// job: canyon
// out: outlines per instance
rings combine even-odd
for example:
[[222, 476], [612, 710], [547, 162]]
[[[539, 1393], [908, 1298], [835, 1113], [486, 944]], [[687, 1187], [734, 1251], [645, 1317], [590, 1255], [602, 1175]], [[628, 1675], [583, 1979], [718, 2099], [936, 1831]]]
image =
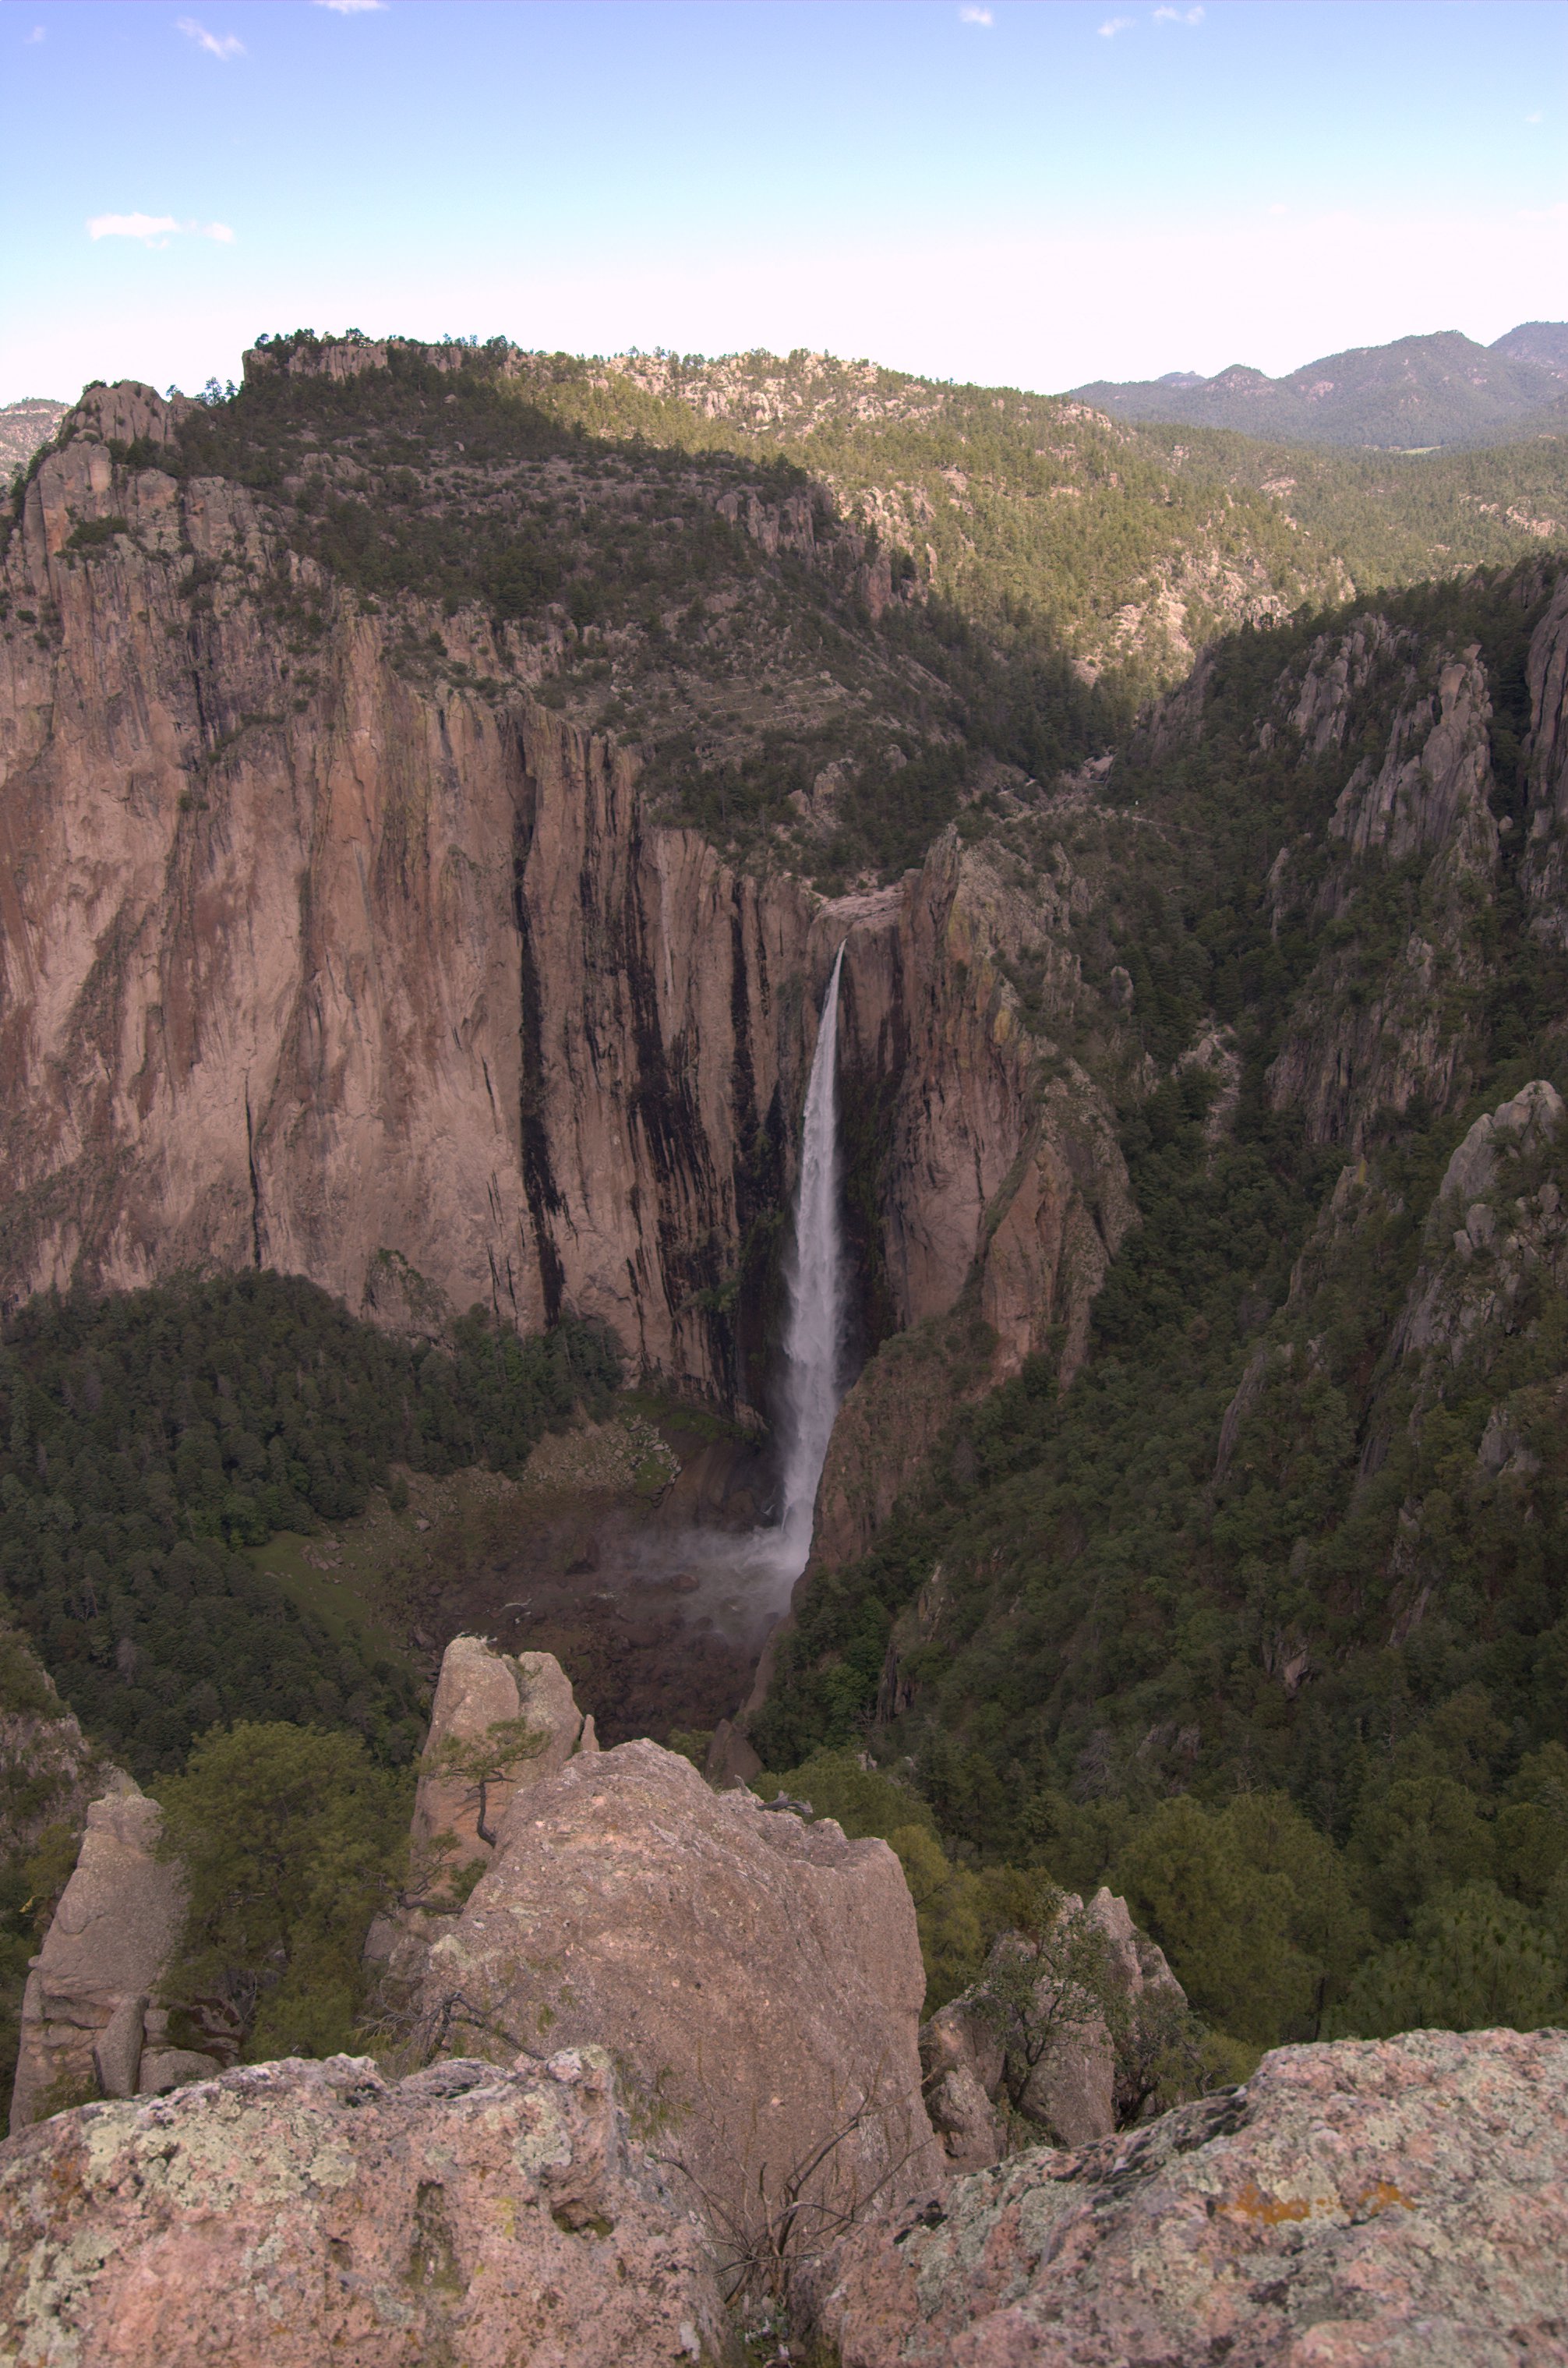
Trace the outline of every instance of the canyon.
[[[935, 390], [866, 365], [628, 357], [548, 367], [511, 347], [261, 340], [237, 396], [94, 386], [28, 469], [0, 544], [0, 1629], [5, 1996], [21, 1999], [0, 2305], [22, 2345], [201, 2357], [199, 2296], [215, 2278], [243, 2357], [505, 2357], [496, 2330], [551, 2303], [562, 2362], [733, 2357], [740, 2294], [786, 2347], [817, 2340], [850, 2362], [1553, 2357], [1568, 2004], [1568, 584], [1549, 535], [1507, 567], [1361, 594], [1336, 547], [1290, 573], [1239, 500], [1223, 565], [1198, 530], [1083, 580], [1072, 631], [999, 573], [975, 390]], [[288, 1992], [277, 1964], [196, 1954], [165, 1834], [216, 1781], [212, 1754], [318, 1754], [389, 1843]], [[997, 416], [1110, 498], [1154, 504], [1153, 448], [1060, 404]], [[853, 434], [937, 441], [890, 491]], [[221, 2169], [240, 2242], [215, 2250], [206, 2183]]]

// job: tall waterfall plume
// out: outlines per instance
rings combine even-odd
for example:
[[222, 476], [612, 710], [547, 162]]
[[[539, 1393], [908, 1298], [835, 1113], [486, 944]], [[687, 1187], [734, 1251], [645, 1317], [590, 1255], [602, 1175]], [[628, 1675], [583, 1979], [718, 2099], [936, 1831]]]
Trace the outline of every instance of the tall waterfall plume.
[[806, 1097], [792, 1247], [787, 1269], [788, 1312], [782, 1396], [782, 1514], [768, 1547], [768, 1560], [779, 1581], [791, 1584], [803, 1568], [810, 1552], [816, 1495], [839, 1402], [846, 1282], [841, 1224], [836, 1067], [838, 1001], [844, 949], [841, 943], [825, 992]]

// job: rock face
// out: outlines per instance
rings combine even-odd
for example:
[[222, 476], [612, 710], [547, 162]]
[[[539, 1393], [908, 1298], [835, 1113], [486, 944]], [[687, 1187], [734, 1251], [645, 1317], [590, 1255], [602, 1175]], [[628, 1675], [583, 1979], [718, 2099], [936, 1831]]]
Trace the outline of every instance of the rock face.
[[[923, 2027], [920, 2037], [927, 2108], [951, 2167], [964, 2172], [999, 2162], [1021, 2129], [1070, 2147], [1109, 2137], [1116, 2128], [1117, 2088], [1115, 2047], [1103, 2012], [1066, 2021], [1032, 2063], [1010, 2062], [1006, 2024], [988, 2002], [994, 1975], [1010, 1964], [1028, 1966], [1040, 1956], [1017, 1932], [998, 1936], [980, 1982], [944, 2007]], [[1070, 1922], [1103, 1944], [1102, 1991], [1132, 2015], [1155, 1999], [1184, 2009], [1187, 1997], [1158, 1946], [1134, 1924], [1124, 1901], [1103, 1885], [1086, 1906], [1074, 1894], [1063, 1897], [1058, 1927]], [[1033, 1985], [1040, 2027], [1049, 2030], [1054, 2002], [1049, 1973]]]
[[1317, 925], [1348, 915], [1371, 867], [1404, 866], [1423, 875], [1423, 921], [1392, 945], [1371, 996], [1348, 994], [1357, 950], [1328, 951], [1305, 984], [1267, 1082], [1274, 1106], [1299, 1108], [1314, 1142], [1341, 1141], [1357, 1152], [1380, 1112], [1402, 1112], [1422, 1095], [1439, 1108], [1462, 1092], [1477, 1049], [1452, 1016], [1486, 976], [1486, 958], [1470, 917], [1497, 892], [1500, 846], [1489, 739], [1492, 710], [1485, 669], [1471, 644], [1433, 662], [1415, 636], [1374, 615], [1314, 645], [1301, 680], [1288, 683], [1281, 699], [1295, 704], [1264, 732], [1316, 757], [1348, 746], [1392, 677], [1403, 692], [1391, 720], [1378, 719], [1379, 755], [1365, 757], [1349, 776], [1327, 825], [1327, 870], [1311, 889], [1299, 887], [1284, 850], [1269, 880], [1277, 929], [1291, 916]]
[[592, 1723], [577, 1710], [569, 1679], [552, 1656], [536, 1651], [512, 1656], [494, 1651], [483, 1639], [460, 1635], [447, 1645], [437, 1683], [413, 1821], [415, 1845], [445, 1833], [455, 1839], [460, 1861], [490, 1857], [494, 1843], [478, 1832], [481, 1812], [477, 1787], [437, 1773], [429, 1764], [448, 1742], [476, 1745], [494, 1727], [521, 1720], [543, 1744], [486, 1785], [485, 1822], [494, 1835], [511, 1797], [553, 1776], [575, 1751], [597, 1751]]
[[432, 1948], [425, 1990], [426, 2039], [437, 2045], [506, 2055], [593, 2043], [614, 2049], [633, 2124], [650, 2129], [655, 2152], [689, 2171], [694, 2192], [744, 2226], [780, 2207], [785, 2181], [824, 2149], [802, 2229], [819, 2237], [830, 2213], [930, 2180], [939, 2161], [921, 2100], [916, 2033], [925, 1982], [912, 1904], [897, 1861], [883, 1842], [846, 1840], [837, 1825], [765, 1811], [748, 1793], [712, 1793], [689, 1762], [646, 1741], [577, 1759], [511, 1803], [494, 1857], [456, 1924]]
[[1531, 641], [1526, 670], [1531, 702], [1528, 836], [1523, 879], [1535, 928], [1549, 943], [1568, 946], [1568, 578], [1563, 578]]
[[0, 2355], [98, 2368], [315, 2368], [327, 2358], [351, 2368], [512, 2368], [522, 2360], [564, 2368], [712, 2368], [731, 2355], [705, 2238], [626, 2133], [607, 2059], [586, 2053], [558, 2053], [549, 2064], [503, 2071], [483, 2063], [449, 2062], [390, 2085], [368, 2058], [291, 2061], [231, 2072], [165, 2100], [92, 2106], [56, 2118], [0, 2148]]
[[[814, 1553], [829, 1567], [860, 1554], [952, 1416], [956, 1397], [979, 1395], [1052, 1343], [1062, 1380], [1069, 1383], [1086, 1355], [1092, 1299], [1135, 1215], [1110, 1101], [1076, 1062], [1053, 1062], [1046, 1028], [1067, 1023], [1083, 998], [1069, 928], [1091, 895], [1062, 858], [1060, 885], [1038, 881], [1025, 894], [987, 848], [963, 850], [950, 831], [904, 888], [856, 908], [846, 943], [844, 1065], [849, 1091], [871, 1108], [889, 1084], [883, 1161], [885, 1279], [898, 1330], [869, 1364], [843, 1405], [822, 1481]], [[1040, 1018], [1028, 1024], [1012, 977], [1025, 964], [1040, 978]], [[978, 1284], [971, 1312], [949, 1319], [960, 1282], [973, 1273]]]
[[58, 2085], [125, 2097], [217, 2068], [211, 2058], [189, 2056], [176, 2066], [163, 2059], [167, 2051], [142, 2049], [150, 1998], [178, 1937], [184, 1906], [178, 1867], [153, 1857], [162, 1815], [127, 1776], [119, 1778], [119, 1789], [91, 1804], [76, 1867], [60, 1900], [28, 1981], [10, 2119], [13, 2133], [27, 2126]]
[[[1023, 950], [1063, 989], [1077, 976], [1052, 903], [1015, 894], [994, 867], [949, 837], [897, 889], [823, 907], [789, 877], [745, 878], [692, 831], [659, 825], [643, 802], [636, 751], [570, 726], [538, 699], [538, 668], [468, 612], [437, 624], [463, 683], [418, 680], [398, 663], [402, 629], [291, 550], [277, 512], [241, 484], [132, 464], [169, 454], [186, 415], [142, 386], [91, 390], [33, 479], [0, 569], [12, 616], [0, 642], [0, 1194], [7, 1204], [0, 1300], [59, 1283], [126, 1288], [188, 1265], [267, 1264], [307, 1274], [379, 1322], [431, 1335], [477, 1300], [528, 1330], [568, 1306], [610, 1324], [634, 1364], [739, 1404], [760, 1383], [725, 1302], [755, 1226], [777, 1220], [824, 983], [846, 933], [846, 1087], [877, 1134], [875, 1222], [886, 1235], [884, 1329], [946, 1311], [979, 1260], [1002, 1372], [1058, 1325], [1074, 1340], [1128, 1209], [1109, 1106], [1083, 1080], [1037, 1097], [1038, 1048], [1001, 965]], [[262, 583], [319, 620], [307, 659], [259, 593]], [[333, 347], [335, 370], [374, 370], [384, 352]]]
[[[554, 1775], [574, 1753], [595, 1755], [598, 1749], [593, 1720], [578, 1712], [569, 1679], [553, 1656], [540, 1651], [506, 1656], [475, 1636], [458, 1636], [445, 1648], [413, 1814], [411, 1873], [419, 1891], [373, 1920], [366, 1942], [366, 1962], [381, 1979], [383, 2010], [402, 2010], [423, 1977], [428, 1948], [452, 1924], [450, 1878], [491, 1859], [502, 1816], [511, 1800]], [[444, 1745], [458, 1744], [483, 1752], [487, 1740], [520, 1720], [528, 1731], [515, 1757], [502, 1750], [494, 1763], [504, 1770], [481, 1784], [434, 1765]], [[470, 1774], [485, 1768], [482, 1758], [470, 1760]]]
[[1182, 2108], [1144, 2129], [1075, 2153], [1036, 2151], [952, 2183], [940, 2196], [879, 2217], [851, 2236], [822, 2285], [821, 2318], [851, 2368], [1168, 2368], [1224, 2359], [1228, 2368], [1500, 2368], [1562, 2359], [1568, 2324], [1568, 2033], [1503, 2032], [1285, 2048], [1268, 2055], [1245, 2090]]

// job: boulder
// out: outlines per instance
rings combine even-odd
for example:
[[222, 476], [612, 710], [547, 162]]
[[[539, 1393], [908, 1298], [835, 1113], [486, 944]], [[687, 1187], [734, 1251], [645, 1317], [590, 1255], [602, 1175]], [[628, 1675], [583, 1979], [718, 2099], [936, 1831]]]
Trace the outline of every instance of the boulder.
[[912, 1903], [896, 1857], [881, 1840], [848, 1841], [835, 1823], [767, 1811], [746, 1791], [714, 1793], [686, 1759], [639, 1740], [588, 1759], [576, 1758], [509, 1804], [493, 1860], [457, 1922], [431, 1948], [424, 1989], [426, 2045], [501, 2056], [593, 2043], [613, 2049], [633, 2119], [742, 2246], [764, 2240], [791, 2180], [806, 2179], [809, 2206], [795, 2222], [795, 2249], [810, 2248], [838, 2213], [929, 2181], [941, 2169], [921, 2097], [916, 2028], [925, 1983]]
[[117, 1776], [117, 1790], [90, 1804], [78, 1860], [31, 1967], [23, 2001], [21, 2036], [9, 2120], [13, 2133], [27, 2126], [45, 2104], [74, 2090], [131, 2096], [138, 2086], [144, 2009], [178, 1938], [185, 1903], [178, 1867], [155, 1858], [162, 1812], [127, 1776]]
[[0, 2358], [131, 2368], [691, 2368], [729, 2359], [722, 2308], [704, 2236], [628, 2134], [606, 2058], [560, 2052], [546, 2066], [449, 2062], [390, 2084], [369, 2059], [296, 2060], [232, 2071], [167, 2099], [85, 2106], [9, 2139], [0, 2150]]
[[141, 2052], [135, 2091], [139, 2096], [162, 2095], [216, 2075], [223, 2068], [218, 2058], [197, 2051], [180, 2048], [144, 2046]]
[[569, 1679], [554, 1656], [542, 1652], [504, 1655], [478, 1637], [459, 1636], [446, 1647], [435, 1696], [411, 1827], [413, 1887], [400, 1905], [373, 1918], [366, 1940], [365, 1961], [380, 1987], [380, 2009], [390, 2023], [400, 2024], [422, 1977], [428, 1947], [449, 1922], [451, 1878], [492, 1855], [493, 1843], [481, 1833], [480, 1791], [456, 1776], [437, 1774], [431, 1764], [445, 1742], [480, 1745], [493, 1728], [521, 1719], [544, 1743], [528, 1757], [519, 1757], [504, 1776], [485, 1785], [483, 1820], [490, 1835], [498, 1832], [498, 1821], [509, 1799], [556, 1772], [573, 1754], [597, 1755], [594, 1719], [578, 1712]]
[[461, 1861], [489, 1855], [492, 1845], [479, 1834], [480, 1809], [477, 1790], [453, 1779], [437, 1776], [427, 1765], [448, 1741], [478, 1745], [492, 1727], [522, 1719], [544, 1741], [541, 1748], [486, 1787], [485, 1821], [493, 1833], [513, 1793], [542, 1782], [579, 1749], [597, 1750], [592, 1726], [576, 1706], [569, 1679], [553, 1656], [538, 1651], [514, 1656], [494, 1651], [484, 1639], [460, 1635], [447, 1645], [437, 1683], [414, 1816], [413, 1833], [415, 1845], [445, 1834], [454, 1838]]
[[1180, 2108], [1137, 2130], [1073, 2153], [1037, 2148], [866, 2222], [849, 2235], [814, 2287], [817, 2321], [847, 2368], [1172, 2368], [1224, 2359], [1228, 2368], [1505, 2368], [1563, 2360], [1568, 2336], [1568, 2032], [1497, 2031], [1284, 2048], [1267, 2055], [1248, 2088]]
[[[1067, 2022], [1008, 2092], [1009, 2060], [1001, 2020], [989, 2002], [993, 1979], [1006, 1959], [1039, 1954], [1017, 1932], [999, 1935], [980, 1981], [939, 2010], [921, 2031], [920, 2044], [928, 2112], [953, 2170], [975, 2170], [1000, 2160], [1008, 2147], [1011, 2108], [1038, 2135], [1074, 2147], [1110, 2135], [1117, 2124], [1116, 2053], [1108, 2021], [1101, 2014]], [[1102, 1972], [1108, 2002], [1136, 2010], [1140, 2001], [1158, 1996], [1184, 2010], [1187, 1998], [1158, 1946], [1135, 1925], [1124, 1901], [1103, 1885], [1085, 1907], [1074, 1894], [1062, 1897], [1061, 1919], [1075, 1919], [1083, 1932], [1098, 1935], [1105, 1951]], [[1034, 1990], [1042, 2025], [1051, 2022], [1051, 1976], [1043, 1973]]]

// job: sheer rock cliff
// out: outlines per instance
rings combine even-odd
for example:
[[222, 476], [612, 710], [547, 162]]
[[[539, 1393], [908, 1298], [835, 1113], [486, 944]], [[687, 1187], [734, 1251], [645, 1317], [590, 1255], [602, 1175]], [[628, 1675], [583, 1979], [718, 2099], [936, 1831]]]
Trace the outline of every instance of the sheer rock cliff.
[[[180, 1267], [266, 1264], [305, 1273], [388, 1326], [431, 1333], [477, 1300], [529, 1330], [566, 1307], [607, 1321], [639, 1368], [742, 1406], [757, 1394], [765, 1343], [732, 1318], [736, 1274], [784, 1202], [816, 1008], [838, 939], [850, 933], [846, 1054], [885, 1134], [872, 1219], [885, 1233], [890, 1322], [903, 1326], [950, 1307], [977, 1262], [1005, 1372], [1065, 1308], [1077, 1334], [1121, 1215], [1109, 1108], [1086, 1087], [1040, 1105], [1032, 1087], [1037, 1054], [995, 958], [1041, 928], [950, 836], [895, 890], [824, 905], [789, 876], [740, 874], [695, 833], [651, 818], [634, 751], [554, 715], [525, 669], [478, 678], [498, 657], [474, 618], [446, 621], [448, 648], [471, 655], [470, 682], [430, 682], [402, 665], [391, 620], [282, 541], [266, 507], [241, 484], [146, 466], [176, 440], [188, 407], [126, 385], [90, 391], [34, 475], [2, 566], [9, 611], [0, 641], [0, 1293], [9, 1304], [50, 1285], [132, 1286]], [[1077, 1178], [1106, 1177], [1109, 1213], [1091, 1222]]]

